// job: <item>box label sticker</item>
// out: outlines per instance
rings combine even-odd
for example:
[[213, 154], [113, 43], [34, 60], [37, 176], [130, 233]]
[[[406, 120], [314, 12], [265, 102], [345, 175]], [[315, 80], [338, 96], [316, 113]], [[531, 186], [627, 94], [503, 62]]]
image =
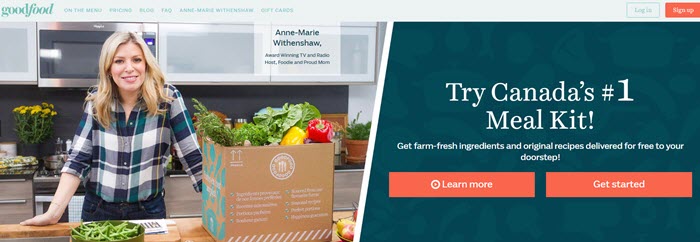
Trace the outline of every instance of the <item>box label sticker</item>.
[[270, 171], [273, 177], [279, 180], [284, 180], [290, 177], [294, 172], [295, 167], [295, 163], [293, 157], [286, 153], [281, 153], [272, 158], [270, 164]]

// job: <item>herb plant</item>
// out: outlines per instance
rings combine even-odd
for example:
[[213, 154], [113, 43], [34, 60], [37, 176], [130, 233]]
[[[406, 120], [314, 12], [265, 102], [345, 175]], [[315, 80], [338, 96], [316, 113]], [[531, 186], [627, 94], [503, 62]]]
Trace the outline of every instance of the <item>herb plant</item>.
[[250, 142], [252, 146], [261, 146], [266, 145], [268, 141], [269, 135], [267, 127], [258, 124], [246, 123], [239, 128], [234, 130], [234, 145], [238, 146], [242, 146], [247, 139]]
[[346, 137], [350, 140], [368, 140], [370, 135], [371, 127], [371, 121], [370, 121], [366, 123], [358, 123], [357, 121], [359, 118], [361, 112], [359, 113], [358, 113], [356, 118], [351, 122], [345, 130]]
[[230, 128], [226, 127], [223, 122], [221, 122], [220, 118], [213, 113], [208, 110], [205, 106], [196, 99], [193, 98], [194, 106], [197, 112], [193, 114], [197, 117], [197, 121], [194, 124], [197, 130], [197, 134], [204, 138], [204, 137], [208, 137], [213, 141], [224, 146], [231, 146], [235, 145], [234, 135], [234, 131]]

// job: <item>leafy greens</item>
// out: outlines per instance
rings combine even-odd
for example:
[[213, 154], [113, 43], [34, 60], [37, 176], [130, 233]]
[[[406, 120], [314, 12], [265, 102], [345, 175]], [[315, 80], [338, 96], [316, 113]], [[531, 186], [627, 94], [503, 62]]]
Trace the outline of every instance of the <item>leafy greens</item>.
[[296, 126], [305, 131], [309, 121], [315, 118], [321, 118], [320, 111], [315, 107], [307, 102], [299, 104], [291, 104], [286, 103], [281, 110], [277, 111], [268, 106], [267, 113], [260, 113], [253, 118], [254, 123], [266, 126], [268, 127], [269, 134], [268, 143], [279, 143], [284, 135], [291, 127]]

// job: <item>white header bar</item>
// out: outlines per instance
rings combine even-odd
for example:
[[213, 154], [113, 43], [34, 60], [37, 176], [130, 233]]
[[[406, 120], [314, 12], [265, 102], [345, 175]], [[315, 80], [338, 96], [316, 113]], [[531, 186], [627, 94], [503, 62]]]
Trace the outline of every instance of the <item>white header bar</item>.
[[314, 0], [237, 0], [231, 1], [209, 0], [154, 0], [150, 1], [114, 0], [95, 1], [91, 0], [39, 0], [35, 1], [1, 1], [0, 21], [93, 21], [146, 22], [185, 22], [189, 23], [206, 22], [275, 21], [303, 21], [307, 22], [330, 21], [698, 21], [698, 17], [667, 18], [665, 14], [666, 3], [678, 3], [669, 1], [636, 1], [602, 0], [576, 1], [544, 0], [527, 1], [515, 0], [489, 0], [475, 1], [453, 0], [413, 0], [391, 1], [362, 0], [342, 1]]

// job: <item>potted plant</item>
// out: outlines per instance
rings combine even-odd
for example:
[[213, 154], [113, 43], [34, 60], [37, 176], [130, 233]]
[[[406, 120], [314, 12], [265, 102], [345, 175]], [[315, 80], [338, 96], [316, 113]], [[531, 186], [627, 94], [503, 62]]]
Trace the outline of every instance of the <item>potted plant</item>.
[[45, 141], [53, 135], [53, 117], [57, 115], [57, 113], [54, 109], [54, 105], [45, 102], [40, 105], [28, 106], [20, 106], [13, 109], [13, 114], [15, 122], [15, 130], [20, 143], [21, 153], [19, 154], [26, 156], [34, 156], [39, 157], [39, 145]]
[[348, 162], [356, 162], [360, 163], [365, 161], [368, 145], [368, 140], [370, 135], [371, 125], [371, 121], [364, 123], [357, 122], [359, 118], [361, 111], [352, 122], [348, 126], [345, 130], [345, 134], [347, 139], [346, 145], [347, 149], [347, 156], [346, 158]]

